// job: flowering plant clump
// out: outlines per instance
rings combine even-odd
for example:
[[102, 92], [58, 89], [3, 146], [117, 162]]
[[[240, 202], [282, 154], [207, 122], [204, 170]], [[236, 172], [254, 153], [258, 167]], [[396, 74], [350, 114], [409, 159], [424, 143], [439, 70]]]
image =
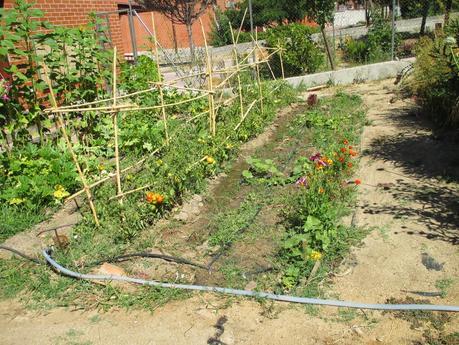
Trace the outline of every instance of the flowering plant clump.
[[55, 186], [55, 190], [53, 193], [54, 198], [60, 201], [61, 200], [66, 197], [70, 195], [71, 194], [67, 191], [65, 189], [62, 185], [57, 185]]
[[147, 192], [146, 195], [146, 199], [147, 203], [158, 205], [162, 204], [164, 201], [164, 196], [158, 193], [151, 192]]
[[11, 89], [12, 86], [11, 85], [6, 79], [1, 79], [0, 82], [0, 96], [1, 102], [8, 102], [10, 99], [9, 93]]

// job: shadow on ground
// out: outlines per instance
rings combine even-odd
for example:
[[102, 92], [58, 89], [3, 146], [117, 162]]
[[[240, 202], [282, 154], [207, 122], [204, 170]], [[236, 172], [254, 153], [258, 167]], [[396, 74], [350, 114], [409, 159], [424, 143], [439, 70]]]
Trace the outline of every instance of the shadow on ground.
[[425, 225], [427, 232], [406, 229], [407, 233], [421, 235], [431, 239], [442, 240], [457, 245], [459, 244], [459, 132], [451, 130], [437, 130], [427, 121], [419, 117], [416, 111], [411, 108], [393, 112], [387, 117], [388, 121], [393, 121], [398, 127], [404, 129], [396, 135], [387, 135], [374, 140], [365, 154], [372, 158], [390, 162], [399, 168], [398, 172], [385, 169], [381, 169], [398, 176], [395, 184], [385, 188], [398, 202], [391, 205], [376, 205], [366, 209], [367, 213], [387, 213], [392, 214], [401, 219], [408, 218], [412, 221]]

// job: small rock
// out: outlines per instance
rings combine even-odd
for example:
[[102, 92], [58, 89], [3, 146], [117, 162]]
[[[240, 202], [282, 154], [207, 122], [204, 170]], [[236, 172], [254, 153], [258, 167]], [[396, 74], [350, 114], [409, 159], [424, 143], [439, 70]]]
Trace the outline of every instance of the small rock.
[[250, 281], [245, 287], [244, 289], [249, 291], [253, 291], [257, 286], [257, 283], [254, 281]]
[[111, 264], [107, 263], [103, 263], [100, 267], [96, 269], [96, 273], [98, 274], [105, 275], [122, 276], [126, 276], [126, 273], [124, 269], [118, 266]]
[[195, 194], [192, 198], [192, 200], [197, 202], [201, 202], [203, 199], [201, 195], [196, 194], [196, 196]]
[[189, 219], [189, 214], [187, 212], [183, 212], [183, 211], [181, 212], [173, 218], [175, 218], [177, 220], [185, 222]]
[[356, 325], [352, 326], [352, 328], [353, 332], [360, 336], [363, 336], [364, 334], [364, 333], [359, 326]]

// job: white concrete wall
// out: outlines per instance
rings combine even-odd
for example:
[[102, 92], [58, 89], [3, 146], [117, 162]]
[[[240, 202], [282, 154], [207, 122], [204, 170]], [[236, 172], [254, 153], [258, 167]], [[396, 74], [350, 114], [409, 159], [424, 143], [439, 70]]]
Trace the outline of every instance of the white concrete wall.
[[334, 22], [335, 28], [339, 28], [346, 27], [357, 24], [357, 23], [361, 22], [365, 22], [365, 10], [348, 10], [344, 11], [336, 12], [334, 16]]
[[296, 87], [302, 84], [306, 87], [309, 87], [331, 83], [335, 85], [342, 85], [391, 78], [395, 78], [400, 71], [407, 66], [415, 61], [415, 58], [409, 58], [397, 61], [391, 61], [354, 67], [335, 71], [331, 71], [295, 77], [287, 78], [286, 81], [291, 85]]

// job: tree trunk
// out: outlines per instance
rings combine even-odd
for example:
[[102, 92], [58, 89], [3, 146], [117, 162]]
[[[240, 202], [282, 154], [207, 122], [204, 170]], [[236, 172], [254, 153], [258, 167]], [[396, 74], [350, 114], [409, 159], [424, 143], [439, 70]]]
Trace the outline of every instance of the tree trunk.
[[173, 40], [174, 48], [176, 55], [178, 52], [178, 47], [176, 31], [175, 25], [172, 21], [172, 26]]
[[366, 0], [365, 3], [365, 14], [366, 26], [369, 27], [370, 25], [370, 13], [368, 5], [368, 0]]
[[446, 0], [445, 5], [445, 11], [444, 22], [444, 26], [447, 26], [449, 23], [450, 14], [452, 6], [452, 0]]
[[190, 51], [190, 55], [191, 65], [194, 66], [195, 60], [195, 53], [193, 40], [192, 35], [192, 25], [191, 23], [187, 23], [186, 26], [188, 37]]
[[425, 30], [426, 22], [430, 6], [430, 0], [423, 0], [422, 17], [420, 32], [420, 35], [424, 35], [425, 34]]
[[332, 70], [336, 69], [335, 68], [333, 58], [330, 49], [328, 41], [326, 36], [325, 31], [323, 26], [321, 26], [321, 31], [323, 38], [327, 54], [330, 64]]

